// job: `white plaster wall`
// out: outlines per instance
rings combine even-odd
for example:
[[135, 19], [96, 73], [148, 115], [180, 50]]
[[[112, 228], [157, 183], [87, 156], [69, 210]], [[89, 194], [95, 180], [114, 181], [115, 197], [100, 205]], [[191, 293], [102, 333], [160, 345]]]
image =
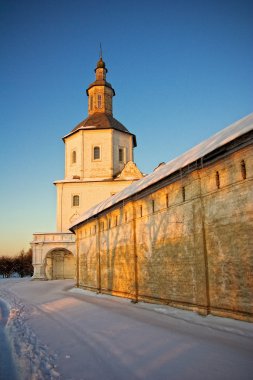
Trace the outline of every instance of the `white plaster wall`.
[[[65, 178], [73, 178], [73, 176], [79, 176], [81, 179], [83, 176], [83, 155], [82, 132], [79, 132], [66, 138], [65, 143]], [[76, 163], [72, 163], [72, 153], [75, 149], [76, 153]]]
[[[129, 161], [133, 161], [133, 151], [132, 136], [126, 133], [123, 133], [119, 131], [115, 130], [113, 130], [113, 159], [114, 175], [117, 174], [123, 170], [125, 164]], [[120, 163], [119, 160], [119, 148], [125, 148], [125, 162]]]
[[[108, 181], [94, 182], [96, 181], [89, 182], [79, 181], [81, 182], [59, 183], [56, 184], [57, 190], [57, 232], [64, 232], [68, 231], [69, 226], [73, 223], [75, 219], [85, 211], [96, 204], [109, 197], [113, 194], [123, 190], [126, 186], [130, 185], [133, 181]], [[79, 206], [72, 206], [72, 195], [79, 195], [80, 199]]]
[[[106, 129], [104, 130], [94, 130], [82, 131], [83, 135], [84, 169], [84, 178], [112, 178], [113, 173], [112, 152], [112, 129]], [[98, 161], [93, 159], [93, 150], [94, 146], [99, 146], [101, 151], [101, 157]]]

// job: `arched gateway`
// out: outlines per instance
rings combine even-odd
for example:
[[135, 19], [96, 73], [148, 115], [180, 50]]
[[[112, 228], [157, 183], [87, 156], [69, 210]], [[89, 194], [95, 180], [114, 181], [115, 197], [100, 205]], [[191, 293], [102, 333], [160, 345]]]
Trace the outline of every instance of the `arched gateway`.
[[67, 279], [73, 279], [75, 276], [75, 272], [76, 268], [74, 255], [69, 251], [65, 249], [54, 249], [47, 253], [45, 260], [45, 275], [48, 280]]
[[38, 233], [34, 234], [34, 238], [31, 244], [33, 251], [33, 261], [34, 271], [33, 280], [45, 280], [68, 279], [76, 277], [76, 256], [75, 235], [71, 233], [61, 233]]

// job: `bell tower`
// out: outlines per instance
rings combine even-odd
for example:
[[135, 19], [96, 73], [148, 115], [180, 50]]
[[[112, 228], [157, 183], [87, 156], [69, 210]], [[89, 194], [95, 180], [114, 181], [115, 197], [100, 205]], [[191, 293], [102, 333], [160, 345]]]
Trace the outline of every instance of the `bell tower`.
[[106, 80], [107, 69], [105, 63], [102, 58], [102, 53], [100, 53], [100, 57], [95, 70], [96, 80], [90, 85], [86, 91], [88, 98], [88, 114], [91, 115], [98, 112], [101, 113], [105, 113], [112, 116], [112, 97], [116, 94], [110, 83], [109, 84]]

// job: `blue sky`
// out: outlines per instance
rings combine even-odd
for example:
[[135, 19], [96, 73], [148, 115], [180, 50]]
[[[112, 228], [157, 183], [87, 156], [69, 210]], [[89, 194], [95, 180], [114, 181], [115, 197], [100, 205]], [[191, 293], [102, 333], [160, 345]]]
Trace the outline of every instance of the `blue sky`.
[[0, 134], [0, 161], [1, 169], [0, 204], [0, 254], [17, 254], [22, 248], [27, 249], [33, 232], [55, 231], [56, 196], [53, 181], [64, 177], [64, 145], [61, 138], [87, 116], [87, 100], [85, 89], [94, 79], [94, 70], [99, 54], [99, 42], [103, 47], [103, 57], [109, 70], [107, 78], [117, 92], [114, 98], [114, 116], [137, 136], [138, 146], [135, 151], [135, 160], [142, 172], [149, 173], [160, 162], [172, 159], [214, 133], [253, 111], [253, 65], [252, 26], [253, 2], [244, 0], [176, 1], [165, 0], [147, 1], [96, 0], [28, 1], [0, 0]]

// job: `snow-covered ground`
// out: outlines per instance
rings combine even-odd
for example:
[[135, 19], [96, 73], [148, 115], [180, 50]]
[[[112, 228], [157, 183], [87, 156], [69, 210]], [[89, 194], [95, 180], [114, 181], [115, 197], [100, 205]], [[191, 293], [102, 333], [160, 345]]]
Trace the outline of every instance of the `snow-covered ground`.
[[[8, 338], [20, 380], [42, 380], [53, 379], [72, 380], [93, 379], [120, 380], [149, 379], [174, 380], [194, 379], [237, 380], [252, 379], [253, 367], [253, 324], [213, 316], [203, 317], [193, 313], [164, 306], [140, 303], [134, 305], [128, 300], [93, 293], [73, 288], [74, 284], [71, 280], [60, 281], [32, 282], [28, 279], [0, 279], [0, 300], [2, 304], [2, 314], [0, 311], [0, 366], [7, 363], [0, 373], [1, 380], [16, 380], [12, 359], [8, 355], [8, 346], [3, 334]], [[8, 314], [6, 307], [10, 308]]]

